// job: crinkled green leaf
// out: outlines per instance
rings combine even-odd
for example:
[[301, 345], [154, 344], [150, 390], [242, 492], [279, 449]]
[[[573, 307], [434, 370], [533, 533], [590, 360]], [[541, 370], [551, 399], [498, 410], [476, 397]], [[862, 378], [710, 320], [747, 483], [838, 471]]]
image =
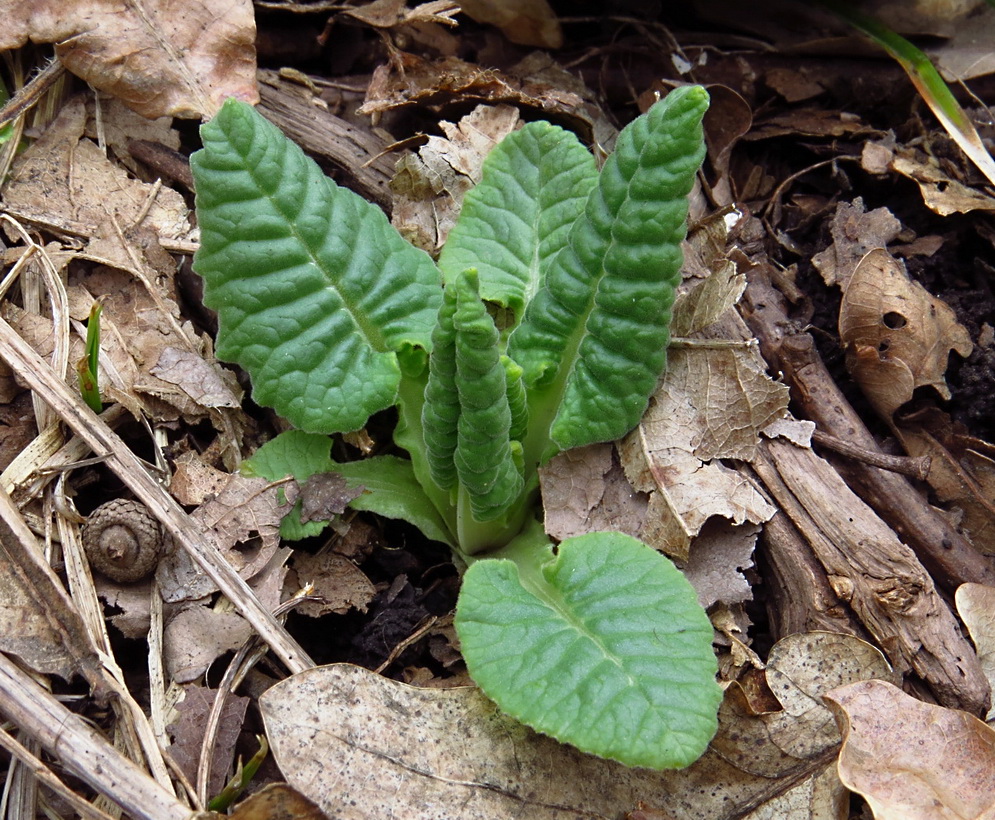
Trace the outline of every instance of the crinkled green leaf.
[[594, 159], [571, 132], [538, 120], [505, 137], [488, 155], [482, 167], [481, 180], [464, 198], [458, 221], [449, 235], [438, 262], [447, 282], [467, 268], [476, 267], [480, 276], [482, 298], [511, 308], [518, 320], [524, 307], [533, 296], [551, 258], [565, 242], [567, 231], [582, 211], [587, 198], [598, 177]]
[[191, 156], [202, 242], [193, 264], [205, 281], [205, 303], [219, 311], [218, 356], [241, 364], [251, 375], [256, 400], [275, 409], [300, 429], [324, 433], [359, 429], [371, 414], [394, 404], [401, 376], [396, 353], [414, 347], [429, 348], [431, 331], [441, 299], [440, 274], [428, 255], [404, 241], [378, 208], [326, 178], [315, 163], [249, 105], [230, 99], [202, 130], [204, 149]]
[[437, 346], [430, 357], [428, 382], [422, 420], [425, 440], [434, 479], [442, 487], [451, 487], [453, 474], [476, 522], [487, 522], [500, 516], [519, 498], [524, 486], [520, 463], [514, 456], [516, 448], [509, 435], [512, 423], [506, 372], [499, 350], [499, 333], [479, 294], [479, 279], [475, 269], [467, 269], [449, 282], [433, 340]]
[[509, 355], [525, 369], [526, 385], [531, 389], [530, 406], [556, 415], [549, 429], [551, 439], [562, 449], [618, 438], [636, 426], [665, 365], [672, 303], [682, 261], [680, 243], [686, 234], [687, 197], [704, 154], [701, 120], [709, 101], [704, 88], [694, 86], [676, 89], [624, 129], [587, 202], [583, 216], [572, 225], [566, 246], [554, 257], [544, 281], [509, 341]]
[[564, 540], [554, 558], [548, 546], [544, 555], [529, 542], [524, 560], [482, 559], [472, 564], [465, 575], [455, 618], [462, 651], [473, 679], [503, 711], [542, 732], [591, 753], [630, 765], [659, 769], [688, 766], [702, 754], [716, 729], [721, 691], [715, 680], [717, 665], [712, 648], [712, 628], [689, 583], [667, 558], [632, 537], [617, 533], [594, 533]]
[[429, 373], [424, 395], [424, 403], [422, 409], [422, 432], [427, 461], [432, 479], [441, 489], [448, 490], [455, 488], [457, 481], [456, 469], [453, 459], [457, 443], [460, 402], [456, 384], [456, 333], [454, 325], [454, 317], [457, 307], [457, 288], [447, 286], [432, 337], [432, 352], [429, 363]]

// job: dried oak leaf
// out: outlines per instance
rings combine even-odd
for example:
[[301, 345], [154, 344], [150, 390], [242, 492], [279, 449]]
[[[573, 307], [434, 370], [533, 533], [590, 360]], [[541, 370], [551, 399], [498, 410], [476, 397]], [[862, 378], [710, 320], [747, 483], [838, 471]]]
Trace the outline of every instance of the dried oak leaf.
[[838, 284], [845, 288], [856, 266], [870, 250], [886, 247], [897, 238], [902, 228], [901, 224], [888, 209], [883, 207], [866, 212], [862, 198], [858, 197], [851, 203], [839, 203], [831, 223], [832, 244], [812, 258], [813, 265], [818, 269], [827, 285]]
[[[280, 542], [279, 531], [281, 521], [296, 501], [297, 489], [294, 483], [272, 484], [264, 479], [232, 474], [215, 497], [206, 500], [190, 515], [204, 526], [206, 535], [243, 578], [251, 579], [278, 559], [277, 550]], [[199, 599], [214, 592], [218, 588], [185, 551], [174, 544], [173, 548], [160, 562], [156, 575], [163, 599], [168, 602]]]
[[54, 43], [56, 55], [66, 68], [95, 87], [123, 100], [130, 108], [150, 119], [162, 116], [209, 119], [227, 97], [234, 96], [252, 103], [259, 102], [255, 79], [255, 21], [251, 0], [223, 0], [219, 2], [178, 2], [174, 0], [81, 0], [67, 3], [62, 0], [4, 0], [0, 5], [0, 51], [10, 51], [28, 43]]
[[915, 388], [929, 385], [935, 388], [944, 399], [950, 399], [950, 393], [944, 378], [951, 349], [966, 357], [974, 348], [966, 328], [958, 323], [952, 310], [908, 276], [903, 264], [880, 247], [869, 252], [859, 263], [844, 290], [839, 322], [840, 339], [846, 347], [848, 368], [875, 409], [886, 421], [891, 422], [894, 411], [911, 399]]
[[877, 680], [864, 680], [832, 690], [824, 698], [832, 707], [845, 737], [839, 759], [840, 777], [849, 789], [862, 795], [879, 819], [939, 820], [949, 818], [990, 818], [995, 816], [995, 730], [968, 713], [921, 702], [913, 698], [891, 683]]
[[557, 49], [563, 45], [563, 35], [558, 19], [546, 0], [461, 0], [459, 5], [464, 13], [475, 21], [492, 25], [500, 29], [511, 42], [540, 48]]

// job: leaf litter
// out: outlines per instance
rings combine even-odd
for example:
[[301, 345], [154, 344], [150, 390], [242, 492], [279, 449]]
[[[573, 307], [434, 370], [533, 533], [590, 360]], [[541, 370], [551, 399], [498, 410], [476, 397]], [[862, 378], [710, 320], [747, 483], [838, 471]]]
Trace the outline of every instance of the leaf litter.
[[[752, 597], [766, 579], [764, 521], [792, 507], [749, 471], [763, 472], [772, 451], [810, 447], [780, 437], [772, 450], [760, 433], [778, 421], [794, 436], [786, 395], [734, 321], [709, 327], [738, 300], [745, 278], [764, 272], [791, 298], [800, 316], [848, 345], [853, 380], [911, 456], [928, 455], [932, 491], [979, 549], [992, 553], [992, 425], [966, 425], [950, 408], [969, 401], [957, 376], [992, 347], [993, 308], [979, 300], [967, 319], [957, 290], [969, 290], [988, 264], [990, 233], [945, 220], [990, 209], [991, 199], [945, 137], [911, 119], [917, 138], [897, 119], [884, 132], [868, 106], [894, 92], [881, 63], [882, 93], [872, 83], [840, 113], [818, 107], [846, 81], [846, 63], [782, 62], [759, 50], [741, 57], [762, 83], [751, 87], [722, 49], [705, 52], [690, 38], [672, 65], [729, 92], [710, 136], [709, 187], [714, 202], [757, 210], [774, 203], [759, 231], [709, 234], [710, 247], [689, 255], [687, 289], [674, 326], [695, 342], [670, 350], [671, 367], [648, 417], [626, 442], [567, 453], [549, 465], [542, 478], [549, 532], [559, 537], [601, 529], [662, 533], [659, 544], [679, 556], [721, 631], [727, 691], [719, 736], [705, 759], [687, 772], [650, 777], [586, 759], [502, 720], [472, 690], [416, 691], [347, 666], [291, 677], [261, 703], [282, 773], [333, 813], [343, 808], [329, 787], [305, 785], [318, 755], [289, 755], [276, 739], [295, 729], [303, 697], [292, 688], [328, 673], [309, 698], [328, 698], [336, 754], [363, 767], [341, 787], [359, 804], [416, 817], [412, 805], [452, 807], [454, 800], [480, 801], [496, 817], [514, 790], [551, 788], [552, 777], [515, 768], [496, 789], [492, 770], [473, 774], [481, 758], [458, 749], [455, 767], [441, 780], [406, 737], [457, 738], [456, 722], [513, 742], [518, 767], [532, 753], [562, 763], [556, 777], [567, 805], [606, 816], [722, 816], [723, 794], [738, 811], [848, 815], [835, 763], [839, 737], [818, 696], [837, 686], [876, 677], [954, 702], [937, 668], [916, 658], [919, 651], [944, 659], [943, 641], [895, 649], [904, 640], [861, 602], [860, 573], [879, 579], [871, 598], [902, 611], [908, 628], [953, 620], [943, 601], [920, 593], [925, 575], [880, 575], [868, 564], [814, 552], [838, 608], [856, 610], [899, 672], [890, 671], [871, 646], [839, 637], [802, 634], [763, 652], [765, 619]], [[172, 255], [195, 242], [182, 192], [140, 181], [146, 171], [121, 149], [133, 137], [180, 145], [167, 120], [148, 133], [113, 110], [119, 98], [151, 115], [204, 112], [229, 92], [246, 97], [244, 34], [219, 47], [211, 28], [203, 48], [220, 48], [236, 71], [209, 89], [203, 73], [181, 79], [128, 62], [97, 109], [77, 98], [23, 152], [1, 192], [7, 214], [41, 230], [52, 269], [68, 280], [65, 317], [31, 304], [23, 280], [2, 302], [2, 315], [45, 354], [66, 343], [66, 362], [78, 359], [84, 322], [94, 297], [104, 296], [109, 325], [102, 349], [108, 398], [157, 426], [173, 476], [169, 491], [187, 505], [272, 608], [312, 580], [321, 600], [298, 604], [312, 618], [394, 617], [417, 598], [444, 613], [455, 577], [416, 559], [407, 534], [360, 520], [336, 520], [321, 546], [281, 547], [276, 529], [298, 486], [243, 479], [232, 472], [259, 440], [260, 420], [241, 414], [238, 384], [213, 358], [209, 338], [189, 322]], [[457, 124], [421, 150], [458, 183], [428, 174], [419, 184], [458, 197], [494, 135], [478, 142], [467, 104], [484, 103], [472, 117], [498, 116], [503, 102], [532, 117], [540, 108], [607, 146], [612, 130], [589, 92], [545, 53], [524, 62], [504, 44], [506, 72], [431, 52], [446, 41], [428, 30], [410, 40], [403, 14], [372, 35], [385, 45], [380, 69], [367, 65], [366, 105], [398, 139], [406, 134], [399, 110]], [[139, 638], [157, 621], [151, 595], [192, 599], [169, 612], [165, 643], [167, 679], [200, 681], [219, 654], [237, 648], [252, 631], [218, 600], [197, 570], [159, 587], [117, 588], [98, 578], [99, 592], [127, 634]], [[3, 648], [40, 672], [70, 677], [73, 662], [38, 649], [64, 645], [30, 587], [15, 580], [6, 599]], [[897, 786], [886, 754], [855, 758], [860, 712], [840, 693], [850, 728], [838, 771], [882, 818], [927, 801], [907, 783]], [[970, 772], [959, 793], [939, 786], [928, 801], [963, 812], [991, 759], [988, 736], [952, 709], [932, 705], [931, 722], [953, 721], [975, 769], [927, 745], [917, 763], [943, 783]], [[391, 676], [438, 685], [456, 656], [442, 623], [398, 637]], [[0, 479], [38, 535], [46, 533], [45, 510], [65, 507], [54, 478], [47, 478], [47, 508], [38, 485], [6, 471]], [[551, 43], [551, 16], [543, 9], [493, 22], [513, 41]], [[30, 410], [5, 416], [10, 434], [32, 444], [37, 466], [58, 460], [64, 438], [27, 433]], [[888, 201], [897, 180], [913, 180], [923, 212], [870, 210], [844, 192], [866, 186], [869, 201]], [[988, 588], [973, 585], [958, 591], [958, 603], [989, 676], [991, 652], [981, 609], [965, 602]], [[69, 474], [84, 511], [95, 505], [107, 474], [91, 464]], [[909, 714], [919, 701], [882, 696], [883, 684], [853, 683], [877, 712]], [[101, 87], [111, 62], [99, 48], [83, 49], [92, 66], [83, 73], [64, 52], [65, 65]], [[445, 233], [431, 198], [421, 199], [419, 224], [429, 246]], [[216, 773], [233, 759], [239, 715], [230, 715], [212, 767]], [[310, 489], [323, 516], [337, 517], [334, 485], [321, 480]], [[888, 750], [913, 750], [930, 736], [928, 726], [901, 737], [882, 733]], [[806, 256], [844, 296], [835, 316], [831, 292], [814, 288]], [[854, 160], [811, 168], [794, 179], [808, 150]], [[26, 405], [18, 381], [7, 376], [3, 410]], [[410, 697], [422, 711], [411, 724], [398, 723], [397, 704]], [[20, 239], [7, 224], [5, 265], [16, 265]], [[168, 78], [163, 97], [148, 96], [146, 71]], [[113, 23], [97, 23], [94, 37], [112, 33], [126, 49], [135, 47]], [[745, 24], [784, 46], [771, 18]], [[121, 421], [133, 446], [154, 451], [153, 440]], [[667, 30], [642, 21], [648, 42], [671, 44]], [[898, 380], [877, 374], [884, 343]], [[191, 762], [198, 756], [194, 731], [180, 728], [174, 742], [192, 744]], [[393, 782], [401, 803], [387, 810], [381, 789]], [[940, 61], [954, 66], [961, 24]], [[26, 455], [14, 447], [19, 476], [34, 476]], [[17, 579], [16, 560], [3, 552], [4, 577]], [[828, 667], [840, 670], [836, 682], [810, 684]], [[350, 659], [315, 643], [321, 660]], [[176, 55], [154, 47], [148, 52], [167, 66]], [[961, 270], [939, 260], [976, 255]], [[369, 697], [378, 719], [354, 709]], [[44, 40], [45, 16], [38, 16], [33, 39]], [[383, 434], [372, 428], [366, 446], [375, 449]], [[787, 657], [811, 670], [786, 672]], [[793, 523], [815, 537], [799, 511]], [[589, 780], [605, 793], [577, 792]], [[947, 264], [945, 283], [928, 272]], [[59, 568], [58, 541], [47, 544]], [[951, 650], [971, 661], [967, 644]], [[27, 19], [15, 2], [11, 20]], [[845, 380], [837, 347], [836, 376]]]

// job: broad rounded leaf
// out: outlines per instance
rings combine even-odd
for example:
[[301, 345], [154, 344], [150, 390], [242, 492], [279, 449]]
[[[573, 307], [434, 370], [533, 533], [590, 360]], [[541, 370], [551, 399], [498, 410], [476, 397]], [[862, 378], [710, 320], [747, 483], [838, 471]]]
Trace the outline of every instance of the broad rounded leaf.
[[712, 647], [712, 628], [689, 583], [667, 558], [632, 537], [617, 533], [597, 533], [563, 540], [555, 557], [534, 568], [505, 559], [483, 559], [471, 565], [464, 578], [455, 621], [470, 675], [505, 712], [540, 731], [585, 751], [630, 765], [661, 769], [687, 766], [702, 754], [717, 728], [716, 715], [722, 692], [715, 681], [717, 666]]
[[202, 238], [193, 266], [205, 281], [205, 303], [219, 311], [218, 356], [241, 364], [252, 377], [255, 401], [272, 407], [302, 430], [327, 433], [361, 428], [370, 414], [393, 405], [401, 376], [396, 354], [416, 347], [429, 348], [431, 331], [441, 299], [441, 276], [428, 255], [404, 241], [377, 207], [325, 177], [316, 164], [251, 107], [230, 98], [213, 120], [202, 127], [203, 150], [190, 157], [197, 190], [197, 212]]
[[449, 235], [438, 262], [447, 282], [467, 268], [475, 267], [480, 274], [482, 298], [512, 309], [517, 320], [536, 291], [550, 260], [565, 242], [570, 226], [582, 212], [588, 196], [599, 176], [593, 158], [572, 133], [543, 121], [536, 121], [505, 137], [488, 155], [482, 167], [481, 180], [464, 198], [458, 221]]
[[680, 244], [686, 234], [687, 197], [705, 152], [700, 121], [708, 105], [708, 93], [698, 85], [675, 89], [620, 133], [614, 153], [608, 158], [582, 216], [572, 225], [566, 245], [551, 262], [547, 276], [526, 310], [525, 317], [509, 339], [509, 355], [524, 368], [527, 385], [535, 391], [532, 406], [558, 407], [549, 436], [562, 449], [619, 438], [637, 425], [665, 365], [672, 305], [682, 260]]

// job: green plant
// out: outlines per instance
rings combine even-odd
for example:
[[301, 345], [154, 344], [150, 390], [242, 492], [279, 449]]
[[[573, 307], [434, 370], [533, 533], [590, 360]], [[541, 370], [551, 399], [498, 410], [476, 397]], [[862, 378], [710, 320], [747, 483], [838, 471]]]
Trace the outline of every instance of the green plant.
[[[327, 179], [303, 153], [249, 106], [230, 99], [202, 130], [204, 149], [192, 157], [202, 238], [194, 267], [205, 278], [205, 302], [219, 312], [218, 356], [240, 363], [252, 376], [255, 400], [273, 407], [299, 429], [264, 446], [252, 460], [256, 471], [281, 476], [306, 460], [310, 469], [335, 469], [367, 490], [351, 506], [407, 520], [452, 547], [466, 568], [455, 622], [470, 674], [500, 708], [540, 731], [595, 754], [637, 766], [664, 768], [688, 765], [701, 754], [714, 733], [719, 695], [710, 623], [689, 584], [667, 558], [635, 539], [618, 533], [594, 533], [551, 544], [537, 518], [538, 466], [563, 449], [622, 437], [638, 423], [665, 365], [671, 306], [680, 268], [689, 190], [704, 153], [701, 120], [709, 99], [701, 87], [678, 88], [623, 130], [601, 173], [572, 133], [537, 121], [508, 136], [491, 152], [437, 263], [403, 240], [379, 209]], [[394, 438], [410, 459], [387, 455], [344, 464], [330, 462], [328, 434], [359, 429], [372, 413], [397, 405], [399, 418]]]

